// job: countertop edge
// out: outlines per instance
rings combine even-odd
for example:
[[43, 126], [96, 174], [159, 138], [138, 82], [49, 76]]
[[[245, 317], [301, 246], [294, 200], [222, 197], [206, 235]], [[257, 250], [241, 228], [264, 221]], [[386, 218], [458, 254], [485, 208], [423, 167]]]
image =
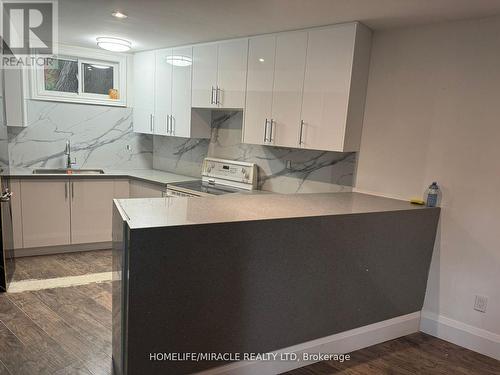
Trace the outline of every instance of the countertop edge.
[[[344, 194], [352, 197], [347, 199], [362, 199], [387, 200], [390, 203], [385, 207], [383, 202], [367, 203], [366, 208], [360, 207], [356, 208], [352, 211], [346, 210], [340, 206], [338, 210], [335, 208], [328, 212], [318, 212], [318, 210], [306, 211], [305, 210], [292, 212], [273, 213], [268, 214], [264, 212], [257, 216], [231, 217], [224, 215], [208, 219], [194, 220], [187, 218], [179, 221], [175, 219], [169, 223], [160, 218], [160, 221], [145, 222], [135, 217], [138, 212], [142, 215], [149, 211], [147, 205], [142, 209], [129, 212], [131, 203], [129, 199], [118, 199], [117, 202], [127, 214], [128, 219], [127, 222], [131, 230], [153, 229], [216, 224], [261, 221], [286, 220], [291, 219], [317, 217], [342, 216], [349, 216], [373, 214], [388, 212], [403, 212], [424, 211], [433, 210], [440, 214], [440, 207], [434, 207], [432, 208], [420, 206], [412, 206], [409, 202], [402, 200], [380, 197], [362, 193], [313, 193], [311, 194], [292, 194], [288, 195], [276, 194], [284, 199], [283, 204], [289, 204], [294, 196], [298, 196], [307, 203], [309, 196], [313, 199], [331, 199], [337, 195], [341, 198]], [[139, 199], [134, 205], [151, 204], [152, 200], [165, 202], [165, 200], [174, 199], [179, 203], [183, 200], [196, 199], [200, 204], [203, 199], [209, 199], [213, 202], [208, 205], [215, 208], [214, 202], [217, 201], [222, 204], [223, 200], [216, 199], [218, 197], [196, 198], [187, 198], [177, 197], [173, 198]], [[239, 202], [244, 202], [244, 196], [232, 196]], [[177, 206], [182, 210], [183, 204], [178, 205], [177, 203], [172, 206], [168, 204], [170, 208]], [[390, 204], [391, 201], [398, 201], [400, 205]], [[257, 197], [257, 202], [261, 200]]]
[[[104, 168], [104, 174], [35, 174], [28, 172], [15, 172], [5, 173], [1, 176], [4, 178], [17, 179], [60, 179], [64, 178], [75, 179], [128, 179], [146, 182], [157, 185], [164, 186], [171, 183], [197, 180], [196, 177], [180, 175], [170, 172], [158, 170], [136, 170], [113, 172], [113, 170], [107, 172]], [[171, 176], [153, 177], [149, 177], [140, 175], [145, 172], [145, 173], [151, 173], [168, 174]]]

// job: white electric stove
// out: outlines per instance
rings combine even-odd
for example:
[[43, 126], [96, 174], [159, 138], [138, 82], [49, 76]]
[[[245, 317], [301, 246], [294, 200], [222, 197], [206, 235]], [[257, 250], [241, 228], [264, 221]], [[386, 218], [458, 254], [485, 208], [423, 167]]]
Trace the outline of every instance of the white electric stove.
[[179, 196], [196, 197], [227, 194], [240, 192], [251, 191], [257, 189], [257, 165], [253, 163], [212, 158], [205, 158], [203, 162], [201, 180], [190, 181], [168, 184], [166, 191], [166, 196]]

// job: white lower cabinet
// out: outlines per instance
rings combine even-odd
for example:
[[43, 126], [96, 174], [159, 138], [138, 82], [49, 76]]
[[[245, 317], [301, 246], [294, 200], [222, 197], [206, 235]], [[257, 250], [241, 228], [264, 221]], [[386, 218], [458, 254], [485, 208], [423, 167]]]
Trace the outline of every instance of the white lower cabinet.
[[37, 179], [21, 180], [21, 206], [23, 241], [23, 248], [65, 245], [71, 244], [70, 225], [70, 196], [68, 179], [49, 179], [45, 180]]
[[107, 180], [80, 179], [70, 181], [71, 209], [71, 242], [75, 244], [80, 243], [104, 242], [111, 241], [112, 221], [112, 209], [114, 194], [114, 180]]
[[129, 198], [129, 179], [60, 178], [42, 179], [21, 179], [12, 181], [12, 186], [16, 186], [16, 204], [12, 206], [14, 230], [16, 237], [15, 248], [34, 248], [111, 242], [112, 236], [112, 226], [113, 198]]

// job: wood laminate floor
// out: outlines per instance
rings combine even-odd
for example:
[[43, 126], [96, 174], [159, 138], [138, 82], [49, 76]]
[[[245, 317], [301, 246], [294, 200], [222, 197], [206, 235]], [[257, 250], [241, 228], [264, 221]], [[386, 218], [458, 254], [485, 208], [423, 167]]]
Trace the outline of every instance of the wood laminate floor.
[[77, 276], [104, 272], [108, 272], [112, 270], [112, 254], [111, 250], [99, 250], [97, 251], [90, 251], [38, 256], [16, 258], [15, 263], [15, 269], [12, 281], [19, 281], [33, 279], [46, 279], [71, 276]]
[[28, 292], [0, 294], [0, 375], [8, 374], [13, 375], [61, 375], [65, 374], [108, 375], [112, 373], [111, 368], [111, 282], [105, 282], [73, 287], [40, 290]]
[[351, 360], [342, 363], [331, 361], [324, 361], [285, 373], [287, 375], [370, 375], [374, 374], [393, 375], [469, 375], [500, 375], [500, 361], [485, 356], [420, 332], [394, 340], [389, 341], [351, 353]]
[[[0, 375], [68, 374], [105, 375], [111, 374], [111, 282], [105, 282], [79, 286], [0, 295]], [[351, 360], [343, 363], [333, 362], [322, 362], [289, 372], [288, 375], [344, 374], [348, 375], [395, 374], [407, 375], [420, 374], [437, 375], [450, 374], [455, 375], [500, 374], [500, 362], [419, 332], [399, 339], [390, 341], [351, 353]]]
[[[111, 354], [111, 305], [112, 301], [111, 282], [103, 282], [67, 287], [0, 294], [0, 375], [112, 375]], [[351, 353], [351, 360], [342, 363], [330, 361], [321, 362], [286, 373], [290, 375], [328, 375], [332, 374], [355, 375], [387, 375], [391, 374], [411, 375], [415, 374], [432, 375], [473, 375], [477, 374], [500, 375], [500, 362], [447, 342], [422, 333], [417, 333]], [[19, 258], [16, 263], [16, 280], [55, 278], [63, 278], [107, 271], [111, 271], [111, 250], [24, 258]]]

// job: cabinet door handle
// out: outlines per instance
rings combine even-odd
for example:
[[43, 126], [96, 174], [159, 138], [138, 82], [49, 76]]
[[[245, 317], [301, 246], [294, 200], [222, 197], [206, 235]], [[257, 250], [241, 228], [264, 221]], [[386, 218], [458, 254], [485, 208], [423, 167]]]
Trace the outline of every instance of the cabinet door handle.
[[69, 198], [68, 197], [68, 186], [69, 182], [65, 182], [65, 199]]
[[268, 139], [267, 138], [267, 132], [268, 120], [266, 117], [265, 121], [264, 134], [264, 143], [267, 143]]
[[71, 181], [71, 197], [73, 201], [74, 198], [74, 183], [75, 182]]
[[168, 115], [166, 115], [166, 134], [169, 134], [169, 122], [170, 116]]
[[299, 145], [302, 145], [303, 143], [303, 132], [304, 120], [301, 120], [300, 125], [299, 141]]
[[272, 119], [270, 119], [270, 129], [269, 138], [269, 142], [273, 142], [273, 126], [274, 120]]
[[218, 85], [216, 88], [216, 103], [214, 103], [218, 105], [221, 104], [220, 99], [219, 93], [221, 90]]
[[171, 135], [175, 135], [176, 121], [172, 114], [170, 117], [171, 119]]
[[214, 93], [215, 89], [213, 85], [211, 88], [211, 99], [210, 104], [216, 104], [214, 98]]
[[152, 114], [150, 114], [150, 130], [153, 134], [154, 132], [154, 115]]

